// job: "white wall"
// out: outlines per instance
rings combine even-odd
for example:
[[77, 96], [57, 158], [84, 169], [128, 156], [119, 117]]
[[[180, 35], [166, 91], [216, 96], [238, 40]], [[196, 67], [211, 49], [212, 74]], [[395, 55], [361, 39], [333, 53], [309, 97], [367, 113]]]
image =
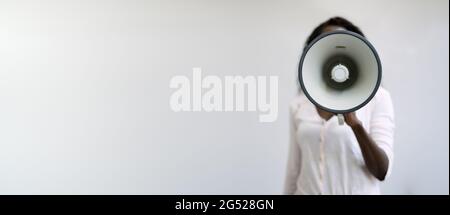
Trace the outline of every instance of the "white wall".
[[[360, 26], [381, 55], [384, 69], [384, 86], [391, 91], [395, 105], [397, 122], [395, 167], [391, 178], [383, 184], [383, 192], [389, 194], [449, 194], [449, 188], [449, 81], [449, 2], [445, 0], [420, 0], [326, 1], [322, 0], [300, 1], [294, 0], [274, 1], [213, 1], [209, 0], [113, 1], [12, 1], [0, 0], [0, 194], [281, 194], [284, 175], [288, 137], [287, 103], [295, 95], [297, 64], [304, 41], [316, 24], [334, 15], [340, 15], [348, 18]], [[191, 68], [201, 66], [205, 75], [279, 75], [279, 119], [273, 123], [259, 123], [257, 113], [173, 113], [169, 107], [169, 97], [173, 91], [169, 86], [169, 79], [175, 75], [191, 75]]]

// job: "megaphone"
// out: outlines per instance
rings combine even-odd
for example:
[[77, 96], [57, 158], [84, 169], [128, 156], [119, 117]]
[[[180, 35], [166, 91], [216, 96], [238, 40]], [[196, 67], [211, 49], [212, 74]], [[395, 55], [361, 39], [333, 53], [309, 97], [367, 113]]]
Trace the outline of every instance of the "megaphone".
[[382, 71], [381, 63], [378, 55], [374, 47], [361, 35], [349, 31], [339, 30], [320, 35], [307, 46], [302, 55], [298, 69], [300, 86], [306, 96], [310, 101], [321, 109], [337, 114], [338, 118], [339, 124], [344, 124], [344, 118], [342, 114], [355, 111], [367, 104], [375, 95], [381, 83]]

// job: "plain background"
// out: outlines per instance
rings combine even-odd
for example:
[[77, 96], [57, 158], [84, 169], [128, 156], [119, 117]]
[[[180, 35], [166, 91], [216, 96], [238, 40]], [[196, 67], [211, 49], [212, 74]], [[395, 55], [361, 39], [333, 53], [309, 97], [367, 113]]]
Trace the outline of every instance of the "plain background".
[[[348, 18], [361, 28], [378, 51], [383, 62], [384, 74], [383, 85], [392, 93], [396, 114], [395, 160], [393, 174], [382, 186], [384, 194], [449, 194], [449, 1], [445, 0], [301, 1], [295, 0], [252, 1], [224, 0], [98, 1], [94, 0], [40, 1], [0, 0], [0, 194], [280, 194], [283, 186], [288, 142], [288, 104], [297, 91], [297, 66], [304, 41], [314, 27], [331, 16], [338, 15]], [[169, 79], [176, 75], [192, 76], [192, 67], [202, 67], [204, 75], [279, 75], [279, 119], [272, 123], [259, 123], [257, 112], [225, 113], [186, 112], [174, 114], [169, 107], [169, 97], [174, 90], [169, 88]]]

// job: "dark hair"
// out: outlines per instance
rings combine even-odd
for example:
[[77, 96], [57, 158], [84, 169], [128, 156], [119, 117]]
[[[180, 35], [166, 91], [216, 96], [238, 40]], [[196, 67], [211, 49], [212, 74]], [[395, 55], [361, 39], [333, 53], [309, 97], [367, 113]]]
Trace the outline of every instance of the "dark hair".
[[305, 47], [306, 47], [316, 38], [323, 33], [323, 30], [328, 26], [336, 26], [341, 27], [347, 30], [358, 34], [364, 37], [365, 37], [361, 30], [356, 26], [352, 23], [344, 18], [340, 17], [332, 17], [315, 28], [308, 38], [306, 42]]

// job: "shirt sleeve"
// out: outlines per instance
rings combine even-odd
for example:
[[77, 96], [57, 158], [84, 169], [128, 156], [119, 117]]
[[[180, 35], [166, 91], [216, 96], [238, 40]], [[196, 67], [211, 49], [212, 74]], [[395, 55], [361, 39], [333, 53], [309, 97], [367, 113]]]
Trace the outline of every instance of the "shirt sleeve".
[[386, 178], [390, 176], [392, 169], [393, 162], [394, 156], [393, 150], [394, 134], [395, 125], [394, 120], [394, 111], [392, 102], [390, 94], [385, 89], [380, 90], [380, 95], [376, 101], [375, 106], [373, 110], [370, 125], [370, 134], [372, 138], [375, 142], [385, 153], [388, 159], [388, 170], [386, 176]]
[[297, 127], [295, 123], [295, 108], [291, 107], [290, 112], [290, 126], [289, 124], [290, 130], [288, 156], [286, 172], [285, 184], [283, 194], [287, 195], [291, 195], [295, 193], [297, 189], [297, 183], [298, 177], [300, 173], [301, 161], [301, 155], [300, 148], [297, 142], [296, 133]]

